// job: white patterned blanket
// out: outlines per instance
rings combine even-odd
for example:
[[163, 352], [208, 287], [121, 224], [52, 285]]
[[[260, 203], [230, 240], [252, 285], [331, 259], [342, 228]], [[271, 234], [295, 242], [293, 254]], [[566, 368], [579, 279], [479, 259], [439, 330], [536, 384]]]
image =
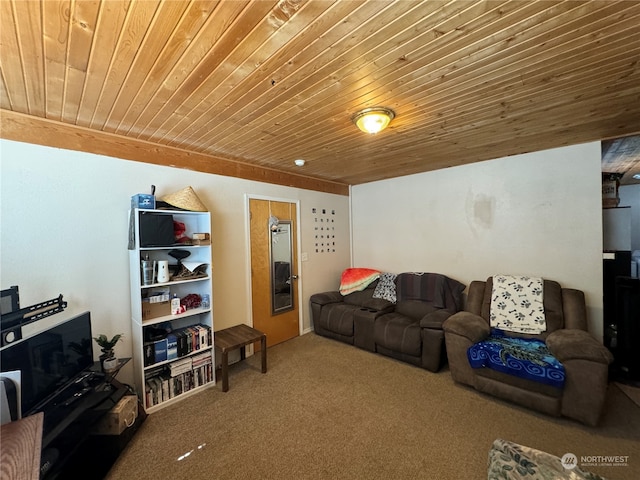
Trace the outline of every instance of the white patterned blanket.
[[546, 325], [543, 302], [543, 283], [542, 278], [522, 276], [494, 275], [490, 312], [490, 327], [518, 333], [533, 334], [540, 334], [546, 330]]

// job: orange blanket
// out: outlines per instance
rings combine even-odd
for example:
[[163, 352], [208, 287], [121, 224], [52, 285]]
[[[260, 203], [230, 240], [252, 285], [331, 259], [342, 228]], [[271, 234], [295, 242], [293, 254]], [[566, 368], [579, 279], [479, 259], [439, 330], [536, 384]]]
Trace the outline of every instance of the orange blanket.
[[367, 268], [347, 268], [342, 272], [340, 287], [340, 292], [343, 296], [354, 292], [363, 290], [380, 276], [380, 271]]

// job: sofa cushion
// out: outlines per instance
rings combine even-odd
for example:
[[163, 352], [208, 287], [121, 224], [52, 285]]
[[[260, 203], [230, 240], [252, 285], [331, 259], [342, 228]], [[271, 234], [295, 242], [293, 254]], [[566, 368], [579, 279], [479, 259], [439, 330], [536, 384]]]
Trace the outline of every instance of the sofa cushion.
[[373, 294], [375, 288], [371, 287], [363, 290], [351, 293], [343, 297], [343, 302], [347, 304], [362, 307], [367, 303], [371, 301]]
[[322, 328], [345, 336], [353, 336], [353, 320], [354, 312], [360, 309], [356, 306], [347, 304], [335, 304], [328, 308], [323, 308], [321, 314], [319, 321]]
[[434, 307], [447, 309], [454, 313], [462, 309], [462, 293], [466, 286], [442, 274], [433, 273], [411, 272], [406, 272], [398, 275], [396, 280], [398, 301], [413, 300], [423, 301], [431, 303]]
[[374, 327], [374, 336], [376, 344], [393, 351], [416, 356], [421, 355], [422, 338], [419, 322], [396, 312], [383, 315], [376, 320]]

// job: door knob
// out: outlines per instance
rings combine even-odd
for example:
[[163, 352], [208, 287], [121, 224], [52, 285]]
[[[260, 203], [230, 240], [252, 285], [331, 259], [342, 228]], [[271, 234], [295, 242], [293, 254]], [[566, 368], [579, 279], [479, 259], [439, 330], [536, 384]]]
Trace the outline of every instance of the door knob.
[[298, 278], [298, 276], [296, 275], [292, 275], [290, 278], [293, 280], [297, 280]]

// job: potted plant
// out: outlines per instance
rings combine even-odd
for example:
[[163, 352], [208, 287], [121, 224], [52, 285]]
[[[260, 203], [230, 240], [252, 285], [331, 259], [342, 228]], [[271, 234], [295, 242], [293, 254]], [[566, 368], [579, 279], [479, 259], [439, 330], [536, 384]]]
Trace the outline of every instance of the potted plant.
[[123, 336], [123, 334], [117, 334], [110, 339], [105, 334], [99, 334], [98, 336], [93, 338], [101, 348], [102, 353], [100, 356], [100, 360], [103, 371], [107, 373], [114, 371], [118, 364], [118, 361], [114, 353], [114, 348], [117, 343]]

